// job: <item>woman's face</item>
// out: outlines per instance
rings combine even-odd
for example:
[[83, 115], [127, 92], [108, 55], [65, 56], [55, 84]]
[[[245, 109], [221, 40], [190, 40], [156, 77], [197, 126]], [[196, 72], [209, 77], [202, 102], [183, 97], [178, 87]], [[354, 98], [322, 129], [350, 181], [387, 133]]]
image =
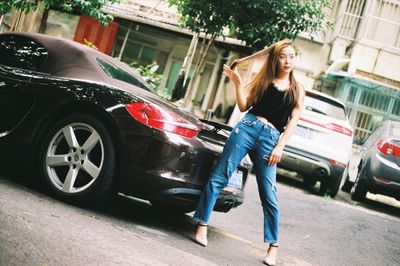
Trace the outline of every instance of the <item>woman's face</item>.
[[278, 67], [279, 73], [289, 73], [293, 70], [295, 63], [296, 58], [296, 54], [294, 49], [292, 46], [288, 46], [284, 48], [283, 48], [278, 56]]

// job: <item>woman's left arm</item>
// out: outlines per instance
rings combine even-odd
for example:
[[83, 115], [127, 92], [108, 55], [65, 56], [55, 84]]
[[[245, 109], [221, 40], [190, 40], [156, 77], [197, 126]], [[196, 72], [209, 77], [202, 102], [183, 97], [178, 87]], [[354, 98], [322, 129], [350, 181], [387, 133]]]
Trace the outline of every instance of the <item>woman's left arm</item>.
[[284, 147], [292, 135], [295, 128], [296, 128], [302, 109], [304, 98], [305, 92], [304, 88], [301, 84], [300, 87], [299, 96], [291, 115], [290, 119], [276, 146], [272, 152], [268, 162], [269, 165], [273, 165], [279, 163], [281, 159]]

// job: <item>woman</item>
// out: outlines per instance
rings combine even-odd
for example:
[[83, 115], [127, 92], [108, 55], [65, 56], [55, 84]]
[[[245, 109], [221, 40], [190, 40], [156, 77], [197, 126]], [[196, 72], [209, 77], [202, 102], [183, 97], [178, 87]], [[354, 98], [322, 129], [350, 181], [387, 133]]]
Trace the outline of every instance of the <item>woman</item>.
[[[254, 165], [260, 197], [262, 204], [264, 216], [264, 242], [269, 243], [264, 263], [268, 265], [275, 265], [277, 256], [279, 216], [278, 203], [276, 192], [276, 165], [281, 159], [283, 149], [296, 127], [300, 114], [305, 93], [303, 88], [294, 78], [293, 71], [296, 55], [293, 42], [285, 39], [251, 56], [235, 61], [230, 68], [224, 64], [224, 73], [235, 85], [237, 104], [241, 112], [249, 111], [234, 128], [227, 141], [220, 159], [216, 166], [210, 179], [204, 188], [193, 219], [198, 221], [195, 236], [195, 241], [203, 246], [207, 246], [207, 225], [217, 198], [223, 187], [227, 185], [228, 179], [246, 154], [249, 154]], [[242, 81], [235, 66], [256, 58], [266, 58], [261, 69], [246, 87], [248, 92], [247, 97], [242, 89]]]

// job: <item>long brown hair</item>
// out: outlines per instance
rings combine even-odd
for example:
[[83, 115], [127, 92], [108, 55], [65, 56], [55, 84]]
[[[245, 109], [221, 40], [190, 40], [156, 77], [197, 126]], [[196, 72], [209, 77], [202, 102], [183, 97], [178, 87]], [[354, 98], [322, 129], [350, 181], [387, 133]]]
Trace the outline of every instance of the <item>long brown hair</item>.
[[[278, 59], [281, 52], [285, 47], [292, 46], [296, 50], [294, 45], [292, 41], [288, 39], [284, 39], [254, 54], [244, 58], [236, 60], [231, 67], [235, 67], [235, 66], [254, 59], [259, 58], [265, 58], [264, 63], [260, 70], [256, 75], [250, 82], [246, 87], [248, 91], [247, 100], [247, 109], [254, 104], [255, 104], [264, 91], [269, 87], [278, 73]], [[289, 75], [290, 85], [289, 89], [290, 89], [294, 98], [293, 101], [293, 105], [297, 102], [299, 91], [298, 83], [296, 81], [292, 70]]]

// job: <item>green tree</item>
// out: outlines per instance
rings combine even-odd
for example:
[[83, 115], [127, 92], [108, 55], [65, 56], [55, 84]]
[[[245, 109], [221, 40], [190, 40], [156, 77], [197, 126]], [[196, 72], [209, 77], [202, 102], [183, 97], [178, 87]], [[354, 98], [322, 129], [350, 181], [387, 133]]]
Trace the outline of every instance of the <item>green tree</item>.
[[246, 42], [247, 45], [254, 49], [260, 49], [279, 40], [286, 38], [295, 39], [302, 32], [307, 32], [312, 33], [320, 31], [327, 22], [325, 16], [324, 9], [330, 6], [330, 0], [282, 0], [280, 1], [268, 0], [169, 0], [170, 5], [176, 6], [180, 16], [180, 23], [181, 27], [187, 28], [196, 33], [205, 35], [200, 52], [199, 60], [196, 65], [193, 76], [187, 90], [185, 102], [190, 101], [192, 86], [200, 71], [205, 60], [208, 49], [217, 36], [224, 36], [224, 30], [229, 28], [229, 35]]
[[10, 0], [4, 0], [0, 2], [0, 16], [1, 16], [7, 13], [11, 10], [12, 6], [12, 1]]
[[[190, 79], [185, 96], [184, 107], [191, 108], [192, 87], [199, 75], [210, 47], [216, 37], [223, 35], [223, 31], [229, 23], [230, 15], [230, 10], [235, 1], [227, 0], [220, 0], [216, 1], [210, 0], [169, 0], [170, 5], [176, 6], [180, 16], [180, 26], [189, 29], [195, 33], [196, 33], [195, 37], [203, 39], [198, 60], [195, 66], [192, 78]], [[181, 71], [185, 76], [186, 72]], [[190, 51], [187, 53], [191, 53], [194, 51]]]
[[63, 11], [69, 13], [74, 13], [85, 14], [89, 16], [93, 17], [97, 20], [104, 26], [114, 18], [110, 15], [102, 12], [99, 10], [106, 4], [110, 4], [119, 2], [119, 0], [2, 0], [0, 3], [0, 15], [9, 12], [13, 8], [16, 10], [26, 13], [30, 12], [38, 9], [40, 5], [43, 5], [44, 9], [40, 28], [39, 32], [44, 32], [45, 30], [48, 13], [50, 9], [54, 9]]
[[232, 19], [230, 25], [231, 33], [239, 39], [244, 41], [250, 46], [256, 49], [261, 49], [267, 45], [274, 43], [285, 38], [294, 40], [300, 33], [304, 32], [313, 33], [320, 32], [327, 23], [324, 11], [324, 9], [330, 7], [330, 0], [286, 0], [282, 1], [262, 0], [242, 0], [236, 1], [231, 11]]

